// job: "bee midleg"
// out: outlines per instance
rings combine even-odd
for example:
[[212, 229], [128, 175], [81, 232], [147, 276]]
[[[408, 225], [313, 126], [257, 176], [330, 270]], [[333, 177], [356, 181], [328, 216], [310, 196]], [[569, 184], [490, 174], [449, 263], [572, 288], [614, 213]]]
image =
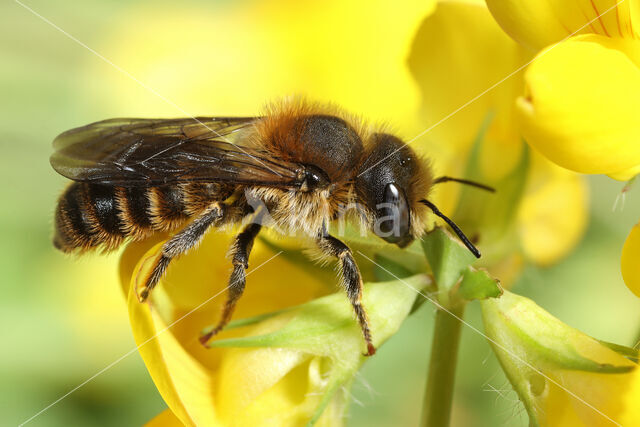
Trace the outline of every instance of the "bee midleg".
[[338, 259], [341, 279], [341, 285], [345, 290], [352, 305], [361, 328], [364, 339], [367, 345], [367, 356], [375, 355], [376, 349], [372, 342], [371, 333], [368, 324], [368, 320], [366, 312], [362, 304], [362, 297], [363, 283], [359, 269], [348, 246], [344, 243], [323, 230], [320, 233], [317, 240], [317, 245], [322, 252]]
[[245, 281], [246, 275], [245, 271], [248, 267], [248, 259], [255, 239], [261, 228], [260, 223], [253, 223], [246, 226], [241, 233], [237, 235], [232, 244], [229, 252], [233, 266], [233, 271], [229, 279], [228, 296], [220, 320], [214, 329], [200, 338], [200, 341], [205, 344], [225, 327], [230, 320], [238, 300], [242, 296], [245, 286]]
[[172, 259], [186, 252], [198, 244], [202, 239], [208, 229], [219, 221], [224, 217], [225, 206], [223, 203], [215, 202], [210, 207], [197, 217], [188, 225], [164, 244], [160, 256], [155, 263], [151, 273], [144, 286], [139, 293], [138, 297], [141, 302], [145, 301], [152, 290], [162, 277]]

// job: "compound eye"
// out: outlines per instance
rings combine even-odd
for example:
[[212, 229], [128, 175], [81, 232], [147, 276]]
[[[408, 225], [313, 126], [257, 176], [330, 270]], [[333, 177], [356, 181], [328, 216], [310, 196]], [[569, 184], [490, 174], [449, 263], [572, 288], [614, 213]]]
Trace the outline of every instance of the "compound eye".
[[379, 230], [381, 231], [381, 237], [391, 243], [402, 245], [411, 241], [410, 230], [410, 213], [408, 204], [406, 198], [401, 190], [394, 183], [390, 183], [385, 187], [383, 195], [383, 203], [378, 209]]

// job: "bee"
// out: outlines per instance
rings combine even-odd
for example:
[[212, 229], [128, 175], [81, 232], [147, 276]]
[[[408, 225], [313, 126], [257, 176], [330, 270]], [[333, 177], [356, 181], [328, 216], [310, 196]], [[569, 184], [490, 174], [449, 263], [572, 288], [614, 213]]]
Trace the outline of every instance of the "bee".
[[[207, 117], [176, 119], [109, 119], [64, 132], [55, 139], [51, 164], [57, 172], [73, 181], [59, 198], [55, 214], [54, 246], [64, 252], [110, 251], [120, 247], [124, 242], [141, 240], [159, 232], [171, 233], [137, 295], [141, 302], [146, 300], [173, 260], [198, 244], [208, 230], [253, 219], [234, 238], [228, 254], [234, 269], [230, 275], [227, 299], [216, 327], [199, 339], [204, 345], [230, 321], [235, 307], [245, 288], [245, 272], [253, 243], [263, 226], [261, 219], [266, 213], [280, 232], [301, 234], [313, 240], [322, 254], [337, 259], [341, 285], [346, 292], [362, 331], [368, 356], [376, 353], [362, 300], [363, 281], [352, 252], [346, 244], [328, 232], [330, 223], [340, 217], [346, 206], [357, 206], [359, 221], [377, 236], [402, 248], [424, 233], [425, 219], [429, 210], [446, 221], [474, 255], [480, 258], [480, 253], [459, 228], [427, 199], [430, 189], [436, 184], [455, 181], [491, 190], [482, 184], [444, 176], [435, 179], [428, 163], [397, 137], [371, 126], [335, 107], [297, 100], [271, 105], [262, 117]], [[262, 209], [256, 209], [252, 200], [260, 200]]]

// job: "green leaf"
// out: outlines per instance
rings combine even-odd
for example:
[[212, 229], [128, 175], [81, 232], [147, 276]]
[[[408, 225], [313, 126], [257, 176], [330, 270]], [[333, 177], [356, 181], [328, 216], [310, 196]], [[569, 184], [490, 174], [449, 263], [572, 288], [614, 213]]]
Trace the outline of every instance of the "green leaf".
[[458, 289], [458, 295], [467, 300], [479, 300], [489, 298], [494, 298], [502, 295], [503, 291], [498, 280], [491, 277], [485, 269], [477, 270], [471, 267], [470, 267], [463, 273], [463, 278]]
[[453, 287], [460, 279], [463, 273], [476, 259], [474, 255], [461, 243], [442, 228], [436, 227], [425, 235], [422, 240], [422, 244], [424, 252], [430, 266], [438, 288], [438, 296], [440, 303], [447, 307], [450, 305], [450, 292]]

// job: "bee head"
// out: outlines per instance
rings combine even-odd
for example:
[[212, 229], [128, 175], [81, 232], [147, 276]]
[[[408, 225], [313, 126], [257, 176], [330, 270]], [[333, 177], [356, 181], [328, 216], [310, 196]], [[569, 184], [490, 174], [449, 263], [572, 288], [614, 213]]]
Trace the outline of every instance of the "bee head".
[[417, 212], [423, 207], [417, 200], [424, 198], [432, 180], [430, 172], [421, 159], [400, 139], [390, 134], [377, 133], [372, 135], [364, 161], [359, 169], [355, 187], [359, 199], [365, 206], [373, 232], [388, 242], [404, 247], [411, 243], [422, 230], [422, 223]]

